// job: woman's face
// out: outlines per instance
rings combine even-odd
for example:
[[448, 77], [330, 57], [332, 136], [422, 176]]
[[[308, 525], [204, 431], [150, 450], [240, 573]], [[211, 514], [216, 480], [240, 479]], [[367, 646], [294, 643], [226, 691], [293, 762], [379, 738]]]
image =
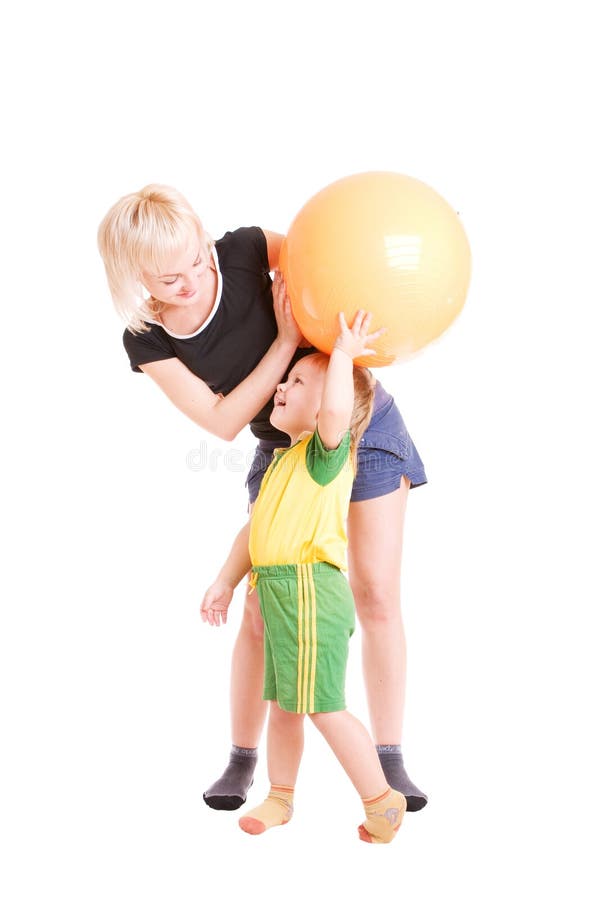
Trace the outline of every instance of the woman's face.
[[194, 235], [183, 249], [166, 260], [160, 272], [143, 271], [141, 279], [143, 285], [157, 301], [170, 305], [180, 307], [193, 306], [201, 297], [202, 289], [210, 273], [211, 255], [204, 239]]

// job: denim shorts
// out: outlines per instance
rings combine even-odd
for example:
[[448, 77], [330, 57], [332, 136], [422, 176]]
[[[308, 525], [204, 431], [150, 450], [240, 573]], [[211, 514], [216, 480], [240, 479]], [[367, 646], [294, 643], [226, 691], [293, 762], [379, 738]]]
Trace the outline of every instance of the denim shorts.
[[[376, 498], [397, 490], [400, 486], [402, 477], [407, 476], [411, 489], [427, 482], [423, 464], [392, 396], [377, 382], [375, 392], [374, 409], [370, 423], [361, 440], [358, 449], [358, 466], [351, 496], [351, 502]], [[246, 480], [250, 504], [255, 502], [264, 474], [272, 459], [274, 448], [283, 446], [281, 441], [276, 442], [260, 440]]]

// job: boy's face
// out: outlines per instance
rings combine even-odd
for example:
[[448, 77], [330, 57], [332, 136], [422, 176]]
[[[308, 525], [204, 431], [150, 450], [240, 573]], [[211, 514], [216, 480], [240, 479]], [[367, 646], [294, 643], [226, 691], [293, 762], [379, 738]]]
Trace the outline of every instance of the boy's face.
[[300, 360], [292, 369], [285, 383], [279, 384], [274, 400], [274, 407], [270, 420], [273, 426], [289, 434], [293, 440], [305, 431], [315, 432], [325, 379], [325, 369], [312, 362], [310, 355]]

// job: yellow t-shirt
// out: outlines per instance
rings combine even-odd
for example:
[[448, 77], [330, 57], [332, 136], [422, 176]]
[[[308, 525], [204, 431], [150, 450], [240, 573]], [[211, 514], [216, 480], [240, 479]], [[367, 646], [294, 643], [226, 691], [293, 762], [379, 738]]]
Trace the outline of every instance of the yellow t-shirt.
[[249, 541], [250, 558], [253, 566], [261, 566], [308, 563], [324, 561], [343, 569], [347, 568], [346, 556], [347, 538], [345, 526], [354, 476], [354, 472], [350, 456], [350, 434], [348, 430], [337, 448], [328, 451], [323, 445], [317, 431], [303, 438], [290, 448], [275, 450], [274, 458], [266, 472], [252, 513]]

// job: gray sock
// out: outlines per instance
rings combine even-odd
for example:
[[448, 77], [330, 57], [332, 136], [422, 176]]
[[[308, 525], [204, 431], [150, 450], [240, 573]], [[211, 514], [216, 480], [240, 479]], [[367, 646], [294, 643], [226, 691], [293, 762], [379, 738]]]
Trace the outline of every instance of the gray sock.
[[396, 790], [404, 794], [407, 800], [407, 811], [418, 811], [426, 805], [428, 798], [410, 779], [405, 770], [400, 745], [375, 745], [384, 774], [389, 785]]
[[212, 809], [231, 810], [239, 808], [246, 800], [247, 792], [253, 782], [253, 775], [257, 760], [257, 748], [246, 748], [232, 745], [229, 763], [222, 776], [204, 792], [203, 799]]

